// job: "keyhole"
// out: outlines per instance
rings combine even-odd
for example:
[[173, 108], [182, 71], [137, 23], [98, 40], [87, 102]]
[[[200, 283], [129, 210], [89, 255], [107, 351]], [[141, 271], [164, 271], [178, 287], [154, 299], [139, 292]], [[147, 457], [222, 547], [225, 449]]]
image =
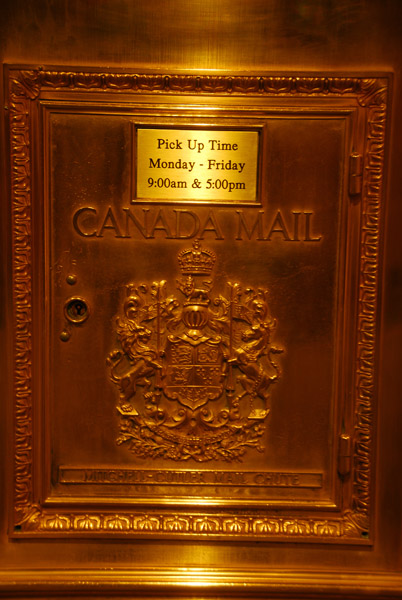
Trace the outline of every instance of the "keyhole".
[[79, 302], [76, 302], [72, 307], [71, 312], [76, 316], [80, 316], [85, 312], [85, 308], [83, 304]]
[[66, 317], [70, 322], [77, 323], [82, 323], [88, 318], [89, 314], [89, 310], [86, 301], [81, 298], [70, 298], [65, 305], [65, 313]]

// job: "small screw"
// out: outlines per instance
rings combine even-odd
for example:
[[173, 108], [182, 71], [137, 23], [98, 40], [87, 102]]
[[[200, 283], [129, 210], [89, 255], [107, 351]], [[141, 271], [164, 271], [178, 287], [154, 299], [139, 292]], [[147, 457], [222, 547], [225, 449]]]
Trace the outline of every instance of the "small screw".
[[61, 332], [60, 337], [61, 341], [66, 342], [70, 339], [70, 333], [67, 331], [65, 330]]
[[70, 285], [74, 285], [77, 281], [77, 276], [73, 274], [71, 274], [66, 277], [66, 282]]

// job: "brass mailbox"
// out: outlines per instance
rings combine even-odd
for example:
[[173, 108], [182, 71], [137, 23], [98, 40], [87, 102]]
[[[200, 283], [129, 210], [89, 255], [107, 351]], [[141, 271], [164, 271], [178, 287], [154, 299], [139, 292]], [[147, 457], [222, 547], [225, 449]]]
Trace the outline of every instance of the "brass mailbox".
[[8, 70], [9, 94], [13, 246], [15, 471], [11, 537], [128, 537], [292, 541], [372, 545], [374, 456], [373, 427], [376, 411], [377, 304], [380, 263], [383, 170], [388, 77], [163, 75], [26, 68]]

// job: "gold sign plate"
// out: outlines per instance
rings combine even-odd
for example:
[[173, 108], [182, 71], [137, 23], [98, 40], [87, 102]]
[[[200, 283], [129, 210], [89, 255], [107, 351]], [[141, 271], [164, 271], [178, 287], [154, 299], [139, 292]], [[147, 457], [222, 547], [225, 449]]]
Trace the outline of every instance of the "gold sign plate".
[[11, 536], [135, 536], [294, 541], [366, 544], [372, 543], [373, 416], [375, 411], [377, 305], [387, 78], [162, 76], [9, 69], [13, 235], [15, 472]]
[[213, 202], [256, 202], [257, 186], [259, 131], [200, 129], [164, 129], [136, 127], [136, 166], [135, 179], [136, 199], [164, 201], [168, 200], [175, 201], [186, 200], [193, 204], [198, 201]]

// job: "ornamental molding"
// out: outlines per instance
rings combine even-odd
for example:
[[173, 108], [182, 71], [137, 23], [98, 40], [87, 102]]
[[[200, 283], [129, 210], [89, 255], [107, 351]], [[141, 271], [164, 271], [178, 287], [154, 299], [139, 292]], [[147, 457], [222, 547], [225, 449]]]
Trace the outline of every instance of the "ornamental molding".
[[300, 95], [355, 96], [362, 107], [385, 104], [388, 85], [388, 78], [360, 77], [286, 76], [248, 76], [155, 74], [61, 71], [38, 69], [12, 72], [11, 83], [11, 92], [16, 96], [23, 96], [31, 100], [36, 99], [42, 90], [79, 90], [95, 92], [110, 91], [121, 93], [152, 93], [199, 94], [270, 95], [275, 96]]
[[[147, 535], [197, 537], [306, 539], [366, 542], [371, 520], [371, 494], [373, 459], [373, 423], [375, 396], [376, 329], [378, 299], [383, 173], [387, 104], [388, 77], [260, 76], [178, 75], [85, 72], [10, 68], [9, 73], [9, 124], [11, 168], [12, 265], [14, 360], [13, 372], [14, 376], [15, 459], [14, 476], [14, 534], [47, 535], [58, 533], [73, 535]], [[86, 512], [45, 508], [36, 504], [33, 481], [33, 431], [34, 411], [32, 393], [32, 284], [34, 276], [32, 268], [32, 122], [37, 103], [43, 93], [48, 91], [130, 94], [168, 94], [210, 96], [245, 95], [251, 97], [284, 98], [307, 97], [348, 98], [353, 106], [362, 108], [366, 115], [366, 129], [361, 217], [360, 270], [355, 382], [353, 451], [353, 492], [351, 506], [338, 517], [324, 518], [278, 517], [274, 511], [265, 510], [256, 516], [253, 511], [236, 510], [236, 515], [219, 512], [198, 513], [194, 510], [173, 511], [169, 508], [148, 512], [132, 510], [107, 511], [95, 509]]]

